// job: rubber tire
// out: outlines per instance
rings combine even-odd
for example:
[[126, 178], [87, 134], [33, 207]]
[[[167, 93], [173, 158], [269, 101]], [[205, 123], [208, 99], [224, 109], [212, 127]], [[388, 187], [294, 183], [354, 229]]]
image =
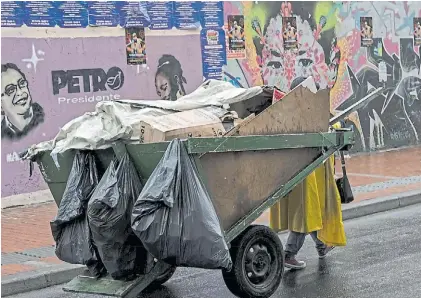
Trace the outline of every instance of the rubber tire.
[[165, 272], [157, 278], [156, 277], [155, 281], [150, 285], [154, 287], [159, 286], [165, 283], [173, 276], [175, 272], [177, 267], [173, 266], [172, 266]]
[[[284, 268], [284, 253], [282, 244], [277, 234], [273, 230], [268, 227], [260, 225], [253, 225], [249, 227], [232, 242], [230, 252], [233, 264], [232, 271], [222, 270], [222, 275], [226, 285], [228, 288], [235, 296], [243, 298], [266, 298], [271, 296], [278, 288], [283, 276]], [[246, 249], [249, 243], [254, 243], [260, 239], [264, 239], [270, 243], [271, 248], [275, 250], [277, 258], [272, 261], [275, 262], [280, 262], [273, 280], [265, 289], [257, 289], [251, 285], [247, 276], [243, 274], [243, 258], [246, 252]]]

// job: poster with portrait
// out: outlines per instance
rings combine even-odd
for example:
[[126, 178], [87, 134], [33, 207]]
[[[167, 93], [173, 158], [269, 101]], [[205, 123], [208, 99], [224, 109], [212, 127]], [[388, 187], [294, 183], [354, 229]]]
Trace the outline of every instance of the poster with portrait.
[[284, 17], [282, 20], [282, 31], [284, 43], [284, 49], [286, 50], [297, 49], [298, 47], [297, 28], [297, 24], [296, 17]]
[[416, 46], [420, 46], [421, 44], [421, 17], [418, 17], [413, 19], [414, 31], [414, 43]]
[[244, 16], [242, 15], [229, 15], [228, 18], [228, 25], [229, 45], [229, 49], [232, 50], [245, 50], [245, 45], [244, 24]]
[[127, 64], [132, 65], [137, 65], [146, 64], [146, 45], [145, 32], [144, 27], [127, 27], [126, 30], [126, 44]]
[[228, 24], [226, 25], [227, 53], [227, 58], [232, 59], [246, 59], [245, 42], [244, 15], [228, 15]]
[[373, 24], [372, 17], [360, 17], [360, 21], [361, 39], [361, 47], [370, 47], [373, 43]]

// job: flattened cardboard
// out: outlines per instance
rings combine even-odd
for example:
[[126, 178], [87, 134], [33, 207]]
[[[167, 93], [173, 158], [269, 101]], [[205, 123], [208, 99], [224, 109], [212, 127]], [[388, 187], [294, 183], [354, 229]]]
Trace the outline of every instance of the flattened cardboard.
[[[232, 225], [259, 205], [279, 187], [285, 184], [301, 170], [308, 165], [322, 153], [320, 148], [300, 148], [279, 150], [214, 153], [207, 153], [199, 158], [206, 178], [208, 190], [224, 230], [227, 231]], [[248, 121], [244, 121], [228, 133], [241, 136], [254, 135], [267, 135], [297, 133], [328, 132], [330, 114], [329, 109], [329, 91], [321, 90], [315, 93], [313, 89], [314, 81], [310, 78], [295, 88], [282, 99]]]
[[216, 137], [225, 135], [225, 130], [220, 118], [218, 115], [224, 117], [220, 112], [210, 107], [211, 108], [198, 109], [181, 112], [147, 119], [139, 122], [139, 129], [140, 133], [139, 140], [142, 143], [149, 143], [154, 142], [169, 141], [175, 138], [202, 137]]

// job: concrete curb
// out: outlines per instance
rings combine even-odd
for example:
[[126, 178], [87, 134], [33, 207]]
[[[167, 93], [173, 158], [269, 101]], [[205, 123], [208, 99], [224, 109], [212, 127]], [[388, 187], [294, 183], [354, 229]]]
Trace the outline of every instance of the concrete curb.
[[[30, 272], [13, 275], [9, 278], [6, 276], [2, 278], [1, 289], [2, 297], [8, 296], [40, 289], [65, 283], [69, 281], [84, 271], [85, 266], [66, 265], [44, 268], [37, 272]], [[386, 211], [421, 203], [421, 190], [417, 190], [384, 197], [376, 198], [347, 205], [343, 205], [343, 219], [348, 220]]]
[[57, 265], [43, 268], [35, 272], [27, 272], [21, 273], [8, 277], [9, 276], [2, 277], [1, 288], [1, 293], [2, 297], [23, 293], [65, 283], [84, 272], [85, 266], [65, 264], [63, 265]]
[[363, 201], [356, 203], [352, 203], [347, 205], [343, 205], [342, 212], [343, 210], [343, 220], [348, 220], [386, 211], [395, 209], [419, 203], [421, 203], [421, 189], [413, 191], [391, 195], [389, 196], [376, 198]]
[[29, 193], [25, 193], [1, 198], [0, 203], [1, 201], [1, 209], [16, 207], [22, 206], [26, 206], [34, 204], [38, 204], [42, 203], [53, 202], [54, 200], [51, 193], [49, 189], [45, 189], [47, 190], [42, 190], [34, 192]]

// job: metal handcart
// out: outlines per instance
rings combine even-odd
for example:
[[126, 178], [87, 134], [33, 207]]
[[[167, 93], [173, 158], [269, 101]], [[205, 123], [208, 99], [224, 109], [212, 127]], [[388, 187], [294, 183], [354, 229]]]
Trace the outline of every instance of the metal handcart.
[[[354, 143], [354, 133], [350, 130], [339, 130], [327, 132], [298, 132], [305, 125], [298, 119], [294, 129], [286, 129], [287, 133], [273, 133], [268, 135], [253, 129], [254, 134], [246, 135], [235, 135], [211, 138], [189, 138], [182, 141], [185, 147], [194, 160], [200, 176], [210, 195], [230, 250], [233, 266], [231, 271], [222, 270], [222, 276], [227, 286], [234, 295], [241, 297], [269, 297], [276, 291], [282, 278], [284, 270], [284, 254], [282, 244], [277, 234], [267, 226], [253, 224], [262, 214], [290, 192], [318, 167], [339, 150], [348, 150]], [[149, 272], [130, 281], [115, 280], [108, 276], [97, 279], [86, 275], [78, 276], [64, 286], [63, 291], [96, 294], [125, 298], [136, 297], [147, 288], [165, 283], [174, 274], [175, 268], [161, 261], [149, 257]], [[106, 168], [114, 156], [121, 157], [127, 152], [145, 184], [167, 149], [169, 142], [138, 144], [125, 144], [121, 142], [108, 149], [95, 151], [100, 167]], [[48, 151], [39, 155], [36, 160], [57, 204], [60, 203], [71, 168], [75, 152], [67, 151], [57, 157], [60, 167], [58, 169]], [[373, 98], [380, 90], [374, 92], [329, 121], [329, 113], [326, 118], [326, 126], [340, 120]], [[321, 106], [320, 110], [329, 110], [328, 106]], [[321, 131], [316, 126], [313, 131]], [[265, 123], [263, 129], [269, 129]]]

